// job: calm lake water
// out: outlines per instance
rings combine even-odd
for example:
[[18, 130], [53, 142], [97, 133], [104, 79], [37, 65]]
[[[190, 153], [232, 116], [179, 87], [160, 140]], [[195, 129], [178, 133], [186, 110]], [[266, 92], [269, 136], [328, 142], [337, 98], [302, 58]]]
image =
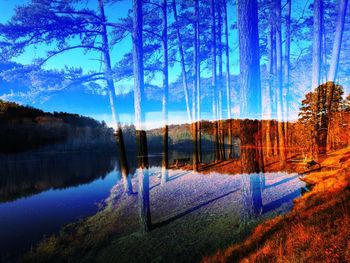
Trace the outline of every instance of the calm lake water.
[[[137, 222], [137, 198], [138, 180], [135, 169], [131, 169], [133, 174], [130, 179], [130, 184], [134, 191], [132, 195], [123, 194], [124, 184], [118, 169], [118, 160], [116, 156], [93, 153], [79, 154], [27, 154], [0, 157], [0, 259], [13, 258], [29, 250], [44, 238], [58, 232], [65, 225], [94, 214], [101, 210], [108, 202], [112, 202], [115, 207], [131, 207], [128, 211], [131, 223], [127, 227], [129, 232], [136, 231], [137, 227], [131, 222]], [[297, 174], [289, 174], [284, 172], [274, 173], [257, 173], [233, 175], [212, 173], [208, 174], [194, 173], [190, 171], [170, 170], [168, 180], [164, 185], [160, 178], [161, 170], [160, 166], [161, 154], [150, 155], [150, 162], [152, 166], [147, 172], [149, 179], [152, 221], [157, 224], [167, 233], [177, 228], [176, 224], [182, 220], [188, 220], [186, 224], [201, 222], [203, 215], [210, 216], [215, 224], [224, 218], [228, 218], [213, 234], [227, 239], [234, 231], [231, 226], [236, 226], [245, 220], [254, 220], [268, 218], [273, 214], [283, 213], [291, 209], [293, 199], [301, 195], [301, 189], [305, 186], [298, 178]], [[173, 152], [170, 157], [170, 164], [174, 158], [184, 156], [179, 152]], [[187, 234], [181, 242], [194, 242], [191, 235]], [[164, 234], [158, 233], [163, 236], [158, 241], [167, 242], [164, 238]], [[208, 153], [205, 158], [212, 158]]]

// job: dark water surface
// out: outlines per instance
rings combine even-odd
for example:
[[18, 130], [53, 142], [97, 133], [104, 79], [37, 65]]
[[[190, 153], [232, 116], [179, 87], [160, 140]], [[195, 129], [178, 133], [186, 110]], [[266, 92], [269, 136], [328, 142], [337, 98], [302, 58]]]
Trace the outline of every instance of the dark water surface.
[[[104, 155], [95, 153], [61, 154], [25, 154], [0, 157], [0, 259], [11, 259], [29, 250], [44, 238], [58, 232], [63, 226], [98, 212], [119, 185], [123, 185], [118, 167], [118, 158], [113, 155]], [[236, 175], [220, 174], [203, 174], [180, 171], [169, 171], [169, 179], [165, 186], [161, 184], [160, 175], [162, 170], [159, 166], [161, 159], [161, 154], [150, 155], [150, 162], [152, 166], [149, 170], [150, 182], [150, 191], [152, 217], [161, 219], [169, 222], [179, 220], [188, 214], [196, 217], [196, 212], [206, 208], [212, 215], [237, 217], [233, 220], [239, 221], [245, 215], [251, 213], [261, 215], [274, 211], [281, 213], [288, 211], [292, 206], [292, 200], [301, 195], [301, 190], [304, 185], [298, 178], [297, 174], [279, 173], [257, 173]], [[179, 152], [173, 152], [170, 157], [170, 163], [175, 159], [189, 155]], [[137, 178], [135, 168], [130, 168], [133, 174], [131, 180], [133, 186], [136, 190]], [[133, 200], [128, 198], [119, 199], [123, 202], [130, 202], [134, 208]], [[228, 209], [235, 211], [235, 216], [228, 214]], [[213, 157], [208, 153], [205, 158], [209, 160]], [[164, 203], [165, 198], [170, 199]], [[228, 197], [231, 201], [227, 204]]]
[[18, 253], [30, 248], [44, 237], [58, 231], [64, 225], [97, 212], [99, 203], [107, 197], [111, 188], [119, 179], [119, 174], [116, 170], [116, 156], [106, 156], [93, 153], [85, 154], [40, 154], [13, 156], [1, 159], [0, 186], [0, 251], [1, 255]]

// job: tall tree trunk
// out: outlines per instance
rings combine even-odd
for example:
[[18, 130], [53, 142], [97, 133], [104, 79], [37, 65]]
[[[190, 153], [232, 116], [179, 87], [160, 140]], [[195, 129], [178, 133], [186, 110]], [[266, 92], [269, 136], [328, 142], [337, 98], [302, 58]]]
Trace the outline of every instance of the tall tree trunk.
[[[326, 144], [325, 150], [328, 151], [332, 150], [332, 137], [331, 135], [332, 131], [334, 128], [332, 125], [333, 112], [332, 111], [334, 95], [335, 89], [336, 87], [334, 82], [328, 82], [326, 85], [326, 94], [328, 93], [328, 90], [330, 90], [330, 94], [329, 97], [330, 97], [327, 104], [327, 108], [326, 127], [327, 131], [325, 140]], [[325, 98], [327, 98], [327, 94], [326, 96], [325, 94]]]
[[144, 103], [144, 77], [143, 54], [143, 40], [142, 36], [143, 26], [143, 21], [142, 0], [133, 0], [133, 62], [134, 84], [134, 111], [135, 117], [136, 137], [137, 143], [138, 183], [139, 186], [138, 193], [139, 208], [142, 230], [146, 232], [151, 230], [151, 216], [150, 211], [149, 188], [149, 180], [147, 168], [148, 168], [148, 159], [147, 140], [146, 133], [144, 129], [145, 114]]
[[284, 120], [284, 126], [285, 138], [286, 148], [288, 148], [289, 141], [288, 128], [289, 111], [290, 83], [290, 53], [291, 31], [291, 1], [293, 0], [287, 0], [286, 10], [285, 23], [285, 47], [284, 68], [284, 73], [285, 77], [284, 78], [285, 88], [284, 111], [285, 115]]
[[271, 132], [271, 128], [272, 112], [274, 112], [274, 101], [275, 103], [274, 94], [274, 87], [273, 85], [274, 81], [273, 76], [274, 78], [274, 36], [273, 15], [270, 15], [269, 28], [268, 45], [269, 49], [268, 58], [268, 70], [269, 74], [268, 81], [268, 86], [267, 84], [268, 89], [267, 93], [269, 97], [269, 104], [267, 112], [266, 131], [266, 156], [268, 157], [272, 156], [272, 151]]
[[193, 160], [192, 158], [193, 171], [198, 171], [198, 137], [197, 120], [196, 116], [198, 112], [197, 109], [198, 104], [197, 101], [197, 90], [198, 86], [197, 84], [198, 78], [197, 80], [198, 66], [198, 36], [197, 25], [198, 21], [196, 21], [196, 20], [198, 16], [197, 1], [194, 3], [195, 15], [195, 20], [193, 24], [194, 33], [193, 44], [193, 83], [192, 106], [192, 118], [193, 122], [191, 124], [191, 128], [193, 144]]
[[[102, 44], [104, 67], [104, 73], [107, 86], [110, 105], [114, 127], [116, 130], [115, 134], [119, 152], [119, 159], [122, 176], [124, 178], [128, 178], [129, 174], [129, 169], [127, 161], [124, 140], [121, 126], [118, 113], [115, 108], [116, 98], [114, 83], [113, 81], [109, 46], [108, 39], [108, 35], [106, 25], [102, 23], [101, 28]], [[103, 0], [98, 0], [99, 10], [99, 14], [102, 22], [106, 22], [106, 19], [104, 9]], [[126, 187], [127, 192], [132, 193], [132, 186], [130, 181], [126, 179], [126, 182], [130, 182]]]
[[[260, 70], [258, 19], [258, 11], [257, 0], [237, 0], [238, 30], [240, 57], [240, 67], [241, 107], [241, 117], [250, 117], [261, 118], [261, 93]], [[250, 170], [256, 170], [256, 165], [261, 163], [261, 143], [256, 145], [256, 140], [261, 142], [262, 136], [261, 129], [261, 125], [257, 126], [253, 124], [253, 128], [249, 128], [248, 123], [253, 123], [256, 121], [247, 121], [243, 120], [241, 125], [242, 147], [248, 147], [253, 146], [253, 149], [249, 148], [247, 149], [248, 153], [244, 154], [245, 150], [243, 148], [241, 160], [242, 160], [244, 166], [248, 166]], [[253, 114], [250, 116], [247, 114]], [[257, 154], [260, 149], [260, 153]]]
[[[331, 99], [329, 105], [329, 110], [328, 114], [330, 115], [328, 118], [327, 123], [327, 129], [328, 129], [327, 133], [330, 133], [330, 129], [332, 128], [330, 124], [331, 120], [331, 111], [333, 95], [334, 91], [334, 84], [336, 80], [340, 54], [342, 39], [343, 35], [344, 25], [346, 15], [346, 11], [348, 3], [348, 0], [339, 0], [338, 7], [338, 13], [336, 27], [335, 35], [334, 39], [331, 59], [329, 73], [328, 77], [328, 81], [333, 83], [331, 91]], [[327, 139], [327, 149], [331, 149], [330, 143], [331, 143], [329, 139]], [[328, 82], [327, 85], [329, 85]]]
[[199, 162], [198, 157], [198, 135], [197, 122], [194, 122], [190, 124], [191, 133], [192, 133], [193, 148], [192, 163], [193, 171], [198, 171]]
[[261, 126], [261, 122], [257, 120], [243, 119], [245, 120], [240, 120], [239, 128], [239, 132], [242, 138], [241, 145], [242, 143], [241, 152], [241, 163], [242, 173], [255, 173], [264, 172], [264, 165], [262, 147], [261, 148], [262, 140], [262, 136], [261, 132], [262, 128]]
[[212, 103], [213, 117], [214, 121], [213, 123], [214, 129], [213, 129], [215, 161], [221, 160], [220, 159], [219, 139], [218, 132], [218, 122], [217, 109], [218, 105], [216, 104], [218, 103], [217, 98], [217, 86], [216, 65], [216, 33], [215, 12], [215, 2], [216, 1], [212, 0], [210, 1], [211, 23], [211, 46], [212, 68], [212, 88], [213, 94]]
[[168, 39], [167, 32], [168, 28], [167, 19], [167, 0], [163, 0], [162, 3], [162, 44], [163, 62], [162, 66], [163, 84], [162, 112], [163, 118], [163, 144], [162, 167], [162, 173], [161, 182], [164, 183], [168, 180], [168, 110], [167, 106], [168, 102], [169, 79], [168, 74]]
[[[276, 45], [277, 47], [276, 40], [276, 28], [275, 23], [273, 23], [273, 36], [272, 34], [273, 39], [272, 43], [273, 51], [273, 59], [272, 70], [273, 74], [271, 90], [273, 101], [272, 105], [273, 109], [274, 118], [278, 119], [277, 118], [277, 109], [278, 95], [276, 91], [277, 68], [277, 55], [276, 49], [277, 51]], [[274, 152], [274, 156], [278, 156], [280, 151], [278, 146], [279, 145], [278, 134], [278, 128], [277, 121], [276, 121], [274, 126], [274, 133], [273, 140], [274, 148], [273, 146]], [[274, 10], [274, 1], [276, 0], [271, 0], [272, 5], [271, 9]], [[275, 13], [273, 16], [274, 21], [275, 21]]]
[[346, 16], [346, 12], [348, 1], [349, 0], [339, 0], [338, 5], [338, 11], [336, 27], [335, 35], [333, 45], [332, 53], [329, 72], [328, 78], [328, 82], [329, 81], [335, 82], [336, 80], [340, 53], [343, 34], [345, 18]]
[[327, 43], [326, 36], [325, 23], [322, 23], [322, 32], [323, 36], [322, 41], [323, 41], [322, 58], [323, 58], [322, 65], [322, 83], [326, 83], [327, 82], [328, 74], [328, 69], [327, 64], [328, 66], [327, 59]]
[[[313, 43], [312, 74], [312, 91], [316, 90], [316, 88], [320, 86], [321, 77], [322, 61], [322, 44], [323, 12], [323, 0], [315, 0], [314, 2], [313, 33]], [[318, 159], [319, 147], [319, 125], [316, 121], [315, 125], [314, 137], [311, 139], [314, 141], [313, 144], [318, 146], [317, 148], [313, 149], [313, 158]], [[315, 107], [314, 111], [315, 113], [319, 112], [319, 104], [317, 103], [313, 106]], [[317, 94], [317, 100], [319, 102], [320, 94]], [[319, 93], [321, 89], [317, 89]], [[318, 119], [316, 115], [315, 117], [316, 120]]]
[[176, 23], [176, 32], [178, 42], [180, 58], [181, 69], [182, 75], [182, 79], [184, 91], [186, 106], [187, 114], [189, 123], [191, 123], [192, 122], [191, 115], [188, 92], [188, 87], [187, 76], [186, 71], [184, 54], [183, 47], [183, 43], [182, 38], [180, 33], [180, 29], [177, 25], [178, 25], [178, 18], [176, 5], [176, 1], [174, 0], [173, 0], [172, 5], [172, 7], [174, 15], [174, 19]]
[[286, 10], [285, 21], [286, 24], [284, 25], [286, 26], [285, 33], [285, 55], [284, 64], [285, 84], [288, 89], [287, 92], [287, 94], [289, 93], [290, 77], [290, 53], [291, 33], [291, 6], [292, 0], [287, 0]]
[[197, 118], [198, 124], [197, 122], [198, 128], [198, 160], [200, 164], [202, 162], [201, 131], [201, 82], [200, 55], [200, 34], [199, 27], [200, 29], [199, 4], [199, 0], [195, 0], [195, 9], [196, 29], [195, 27], [197, 38], [197, 70], [196, 74], [197, 80], [197, 95], [196, 93], [197, 99]]
[[322, 41], [322, 35], [323, 13], [323, 1], [321, 0], [315, 0], [314, 2], [313, 31], [313, 43], [312, 66], [312, 91], [313, 91], [320, 85], [321, 69], [321, 63]]
[[218, 85], [218, 104], [219, 124], [219, 128], [220, 154], [219, 159], [224, 161], [225, 157], [225, 139], [222, 119], [223, 121], [223, 115], [222, 113], [223, 109], [222, 105], [223, 99], [223, 74], [222, 47], [222, 5], [221, 7], [222, 2], [218, 1], [217, 5], [218, 21], [218, 33], [217, 31], [218, 39], [218, 67], [219, 73], [218, 80], [219, 78]]
[[286, 161], [286, 156], [285, 139], [283, 127], [283, 95], [282, 93], [283, 89], [282, 56], [282, 43], [281, 20], [281, 0], [275, 0], [275, 11], [276, 17], [275, 21], [276, 25], [276, 58], [277, 76], [276, 80], [277, 84], [276, 86], [277, 102], [278, 136], [279, 145], [280, 161], [284, 165]]
[[257, 0], [237, 0], [238, 12], [238, 26], [240, 58], [240, 67], [241, 105], [241, 113], [242, 117], [247, 117], [250, 113], [252, 118], [261, 118], [261, 92], [260, 73], [259, 50], [258, 16], [257, 9]]
[[229, 146], [228, 153], [228, 158], [232, 158], [233, 157], [232, 148], [233, 141], [232, 137], [231, 112], [231, 107], [230, 88], [231, 90], [230, 83], [231, 85], [230, 78], [229, 52], [228, 35], [228, 28], [227, 7], [227, 1], [225, 0], [223, 5], [224, 7], [224, 13], [225, 33], [225, 46], [226, 66], [226, 99], [227, 113], [228, 123], [227, 121], [228, 129], [228, 148]]
[[143, 108], [145, 103], [144, 90], [144, 77], [143, 54], [143, 38], [142, 34], [143, 26], [143, 21], [142, 0], [133, 0], [133, 11], [134, 15], [133, 24], [133, 63], [134, 85], [134, 102], [135, 120], [135, 124], [136, 130], [144, 130], [145, 113]]

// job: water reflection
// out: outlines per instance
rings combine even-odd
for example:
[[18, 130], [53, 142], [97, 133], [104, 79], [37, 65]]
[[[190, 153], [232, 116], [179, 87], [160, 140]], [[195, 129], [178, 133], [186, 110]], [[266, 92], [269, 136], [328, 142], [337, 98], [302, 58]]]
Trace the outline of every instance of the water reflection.
[[3, 156], [0, 157], [0, 202], [12, 201], [22, 197], [33, 195], [49, 189], [61, 189], [91, 182], [98, 178], [105, 176], [115, 168], [116, 156], [95, 153], [63, 154], [56, 153], [54, 154], [46, 154], [35, 153], [31, 154], [23, 154]]
[[[275, 213], [282, 213], [292, 208], [292, 199], [300, 195], [303, 184], [295, 174], [279, 173], [267, 173], [262, 158], [262, 150], [259, 137], [255, 136], [247, 139], [252, 142], [249, 146], [244, 138], [235, 137], [232, 150], [233, 162], [226, 172], [216, 173], [205, 173], [205, 167], [201, 164], [199, 171], [167, 169], [167, 164], [181, 158], [192, 158], [191, 150], [169, 151], [168, 155], [157, 153], [148, 154], [147, 145], [141, 141], [138, 154], [128, 152], [125, 156], [124, 161], [113, 154], [105, 155], [91, 153], [83, 154], [25, 154], [0, 157], [1, 170], [0, 183], [0, 255], [7, 255], [13, 252], [27, 250], [45, 236], [59, 231], [64, 225], [98, 212], [97, 203], [104, 202], [113, 207], [112, 212], [122, 214], [123, 218], [112, 219], [125, 222], [116, 228], [117, 233], [130, 233], [147, 232], [158, 236], [152, 241], [166, 243], [171, 247], [171, 242], [187, 244], [188, 247], [199, 238], [214, 250], [220, 240], [232, 240], [233, 236], [242, 237], [241, 229], [246, 229], [247, 224], [270, 217]], [[201, 160], [209, 165], [214, 165], [215, 155], [210, 149], [202, 149]], [[199, 256], [203, 244], [199, 244], [198, 250], [192, 252], [184, 246], [183, 251], [191, 257]], [[172, 233], [183, 233], [170, 239], [166, 239]], [[203, 231], [208, 227], [215, 239]], [[118, 234], [115, 238], [129, 238]], [[134, 242], [130, 246], [127, 250], [133, 248]], [[203, 250], [207, 255], [209, 250]]]
[[[129, 174], [136, 174], [137, 164], [135, 157], [135, 153], [131, 152], [127, 153], [127, 159], [131, 166], [126, 169], [122, 164], [121, 158], [112, 153], [108, 154], [92, 153], [26, 153], [14, 155], [0, 155], [0, 203], [3, 202], [13, 201], [19, 198], [30, 196], [51, 189], [62, 189], [92, 182], [98, 178], [106, 176], [110, 172], [115, 169], [119, 170], [124, 183], [124, 188], [127, 193], [132, 194], [133, 192]], [[150, 167], [161, 166], [163, 155], [159, 153], [148, 154], [147, 162]], [[191, 154], [190, 150], [183, 150], [171, 151], [169, 155], [169, 163], [173, 163], [175, 159], [189, 157]], [[214, 157], [212, 151], [203, 151], [203, 158], [206, 162], [210, 162]]]
[[116, 156], [91, 153], [85, 154], [38, 154], [25, 154], [2, 157], [0, 160], [1, 164], [0, 189], [0, 260], [11, 258], [32, 247], [44, 237], [60, 230], [64, 225], [93, 214], [97, 212], [101, 201], [109, 196], [111, 187], [121, 180]]

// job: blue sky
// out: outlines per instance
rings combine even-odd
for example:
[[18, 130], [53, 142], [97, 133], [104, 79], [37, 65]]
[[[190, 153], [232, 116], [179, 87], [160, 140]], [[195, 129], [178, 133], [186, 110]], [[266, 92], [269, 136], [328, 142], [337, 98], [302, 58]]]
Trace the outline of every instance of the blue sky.
[[[95, 70], [100, 70], [100, 63], [93, 60], [101, 56], [96, 52], [90, 52], [86, 54], [81, 50], [73, 50], [59, 55], [48, 61], [43, 67], [46, 69], [59, 69], [64, 67], [65, 65], [75, 67], [82, 67], [84, 71]], [[60, 99], [58, 103], [53, 99], [45, 102], [36, 102], [28, 101], [28, 104], [32, 104], [33, 106], [52, 111], [54, 109], [88, 115], [96, 118], [100, 120], [104, 120], [108, 123], [111, 121], [110, 112], [108, 108], [103, 112], [89, 108], [79, 107], [70, 104], [64, 105]], [[132, 1], [122, 1], [115, 4], [106, 6], [106, 15], [110, 22], [116, 21], [118, 18], [123, 17], [127, 14], [128, 9], [132, 8]], [[48, 50], [47, 46], [42, 45], [40, 46], [27, 48], [26, 52], [13, 60], [22, 64], [30, 64], [36, 58], [45, 57], [46, 51]], [[28, 3], [28, 0], [0, 0], [0, 9], [4, 15], [0, 17], [0, 22], [3, 23], [10, 19], [14, 12], [15, 6]], [[111, 55], [112, 61], [112, 65], [122, 58], [125, 53], [131, 50], [131, 37], [129, 36], [120, 43], [112, 51]], [[133, 80], [129, 79], [116, 83], [117, 92], [126, 92], [133, 88]], [[232, 52], [231, 57], [230, 66], [231, 70], [234, 74], [238, 74], [238, 59], [237, 52]], [[170, 113], [170, 121], [177, 123], [187, 122], [186, 114], [175, 114]], [[169, 80], [171, 82], [178, 78], [180, 71], [180, 65], [175, 65], [170, 71]], [[129, 123], [133, 121], [133, 114], [121, 116], [122, 122]], [[235, 13], [232, 7], [228, 11], [229, 21], [235, 21]], [[97, 6], [97, 1], [86, 1], [89, 8], [96, 10]], [[161, 85], [161, 76], [158, 74], [152, 84]], [[237, 43], [235, 34], [231, 32], [230, 37], [230, 43]], [[203, 116], [209, 115], [210, 109], [208, 113], [203, 112]], [[147, 115], [158, 115], [155, 113], [150, 113]], [[178, 116], [172, 119], [172, 115]]]
[[[93, 117], [111, 123], [111, 118], [107, 98], [105, 98], [105, 102], [98, 106], [94, 106], [87, 103], [82, 102], [78, 95], [75, 103], [58, 95], [45, 101], [29, 101], [26, 103], [47, 111], [62, 111], [73, 112]], [[60, 69], [66, 66], [81, 67], [86, 72], [92, 70], [99, 70], [101, 66], [99, 62], [94, 60], [101, 55], [95, 52], [90, 52], [86, 54], [81, 50], [74, 50], [59, 55], [47, 62], [43, 67], [46, 69]], [[106, 7], [106, 15], [109, 21], [116, 21], [118, 18], [126, 16], [127, 12], [132, 6], [132, 0], [125, 0]], [[13, 60], [24, 65], [31, 63], [33, 59], [43, 57], [48, 49], [47, 46], [42, 45], [40, 46], [27, 48], [26, 52]], [[239, 59], [237, 45], [238, 43], [236, 30], [230, 30], [229, 42], [231, 47], [230, 62], [230, 72], [237, 75], [239, 71]], [[6, 22], [14, 13], [14, 7], [28, 3], [28, 0], [0, 0], [0, 8], [1, 12], [0, 21], [2, 23]], [[131, 37], [129, 36], [115, 47], [114, 47], [111, 54], [112, 66], [127, 52], [131, 51]], [[148, 128], [160, 126], [161, 112], [150, 112], [145, 116], [149, 116], [148, 121]], [[169, 112], [169, 119], [170, 123], [180, 123], [187, 122], [186, 113], [176, 112]], [[133, 86], [133, 80], [129, 79], [116, 83], [117, 91], [121, 93], [129, 91]], [[293, 16], [298, 16], [308, 4], [309, 0], [305, 1], [293, 1]], [[231, 26], [236, 20], [236, 9], [232, 6], [228, 6], [228, 19]], [[178, 64], [170, 70], [170, 82], [178, 78], [181, 72]], [[121, 121], [125, 123], [129, 123], [133, 122], [133, 115], [131, 111], [129, 114], [122, 113], [121, 117]], [[211, 109], [203, 109], [202, 119], [210, 119]], [[86, 5], [92, 9], [96, 10], [97, 6], [97, 1], [88, 0]], [[161, 78], [158, 74], [152, 84], [161, 85]], [[292, 53], [300, 48], [292, 44]], [[203, 72], [201, 76], [209, 76], [210, 72]], [[61, 96], [67, 96], [67, 93], [62, 93]], [[3, 94], [0, 89], [0, 96]], [[261, 60], [261, 65], [265, 62]], [[232, 109], [234, 114], [236, 109]]]
[[[97, 53], [93, 52], [86, 54], [81, 50], [76, 49], [59, 55], [47, 62], [43, 67], [47, 69], [58, 69], [62, 68], [66, 65], [77, 67], [82, 67], [85, 71], [94, 70], [99, 70], [99, 63], [92, 63], [92, 59], [96, 58]], [[1, 13], [0, 22], [3, 23], [9, 20], [14, 13], [15, 6], [22, 5], [31, 2], [28, 0], [0, 0], [0, 7]], [[129, 8], [132, 8], [131, 1], [122, 1], [116, 4], [110, 5], [106, 9], [106, 16], [112, 21], [125, 16]], [[43, 45], [35, 48], [33, 47], [29, 47], [24, 54], [13, 60], [23, 64], [30, 64], [34, 58], [45, 57], [45, 52], [49, 49]], [[121, 42], [117, 49], [112, 50], [113, 62], [120, 60], [124, 53], [130, 51], [131, 43], [131, 38], [127, 38]], [[93, 1], [89, 0], [86, 7], [96, 10], [97, 8], [97, 1]]]
[[[43, 68], [48, 69], [59, 69], [64, 67], [65, 65], [73, 67], [82, 67], [85, 72], [92, 70], [99, 71], [101, 64], [94, 60], [101, 55], [96, 52], [91, 52], [84, 54], [83, 50], [73, 50], [59, 55], [46, 62]], [[61, 99], [49, 99], [46, 101], [27, 101], [28, 104], [50, 111], [54, 110], [72, 112], [91, 116], [100, 120], [104, 120], [109, 124], [111, 121], [110, 111], [107, 106], [104, 112], [99, 110], [97, 106], [95, 111], [90, 107], [84, 107], [84, 102], [80, 108], [70, 103], [64, 104]], [[112, 22], [117, 20], [118, 18], [126, 16], [128, 9], [132, 8], [132, 1], [122, 1], [112, 5], [108, 5], [105, 9], [108, 20]], [[35, 58], [45, 57], [48, 47], [44, 45], [33, 47], [28, 47], [24, 53], [18, 57], [14, 58], [13, 61], [23, 64], [30, 64]], [[15, 6], [25, 4], [29, 2], [28, 0], [0, 0], [0, 8], [2, 15], [0, 18], [1, 23], [8, 21], [14, 13]], [[111, 53], [112, 65], [121, 59], [125, 53], [131, 50], [131, 37], [129, 36], [115, 47], [114, 47]], [[129, 79], [116, 83], [117, 92], [123, 93], [129, 91], [133, 86], [133, 80]], [[186, 115], [173, 112], [169, 114], [169, 121], [173, 123], [180, 123], [187, 122]], [[232, 52], [230, 59], [230, 66], [231, 70], [234, 74], [238, 74], [238, 59], [237, 52]], [[170, 71], [169, 80], [171, 82], [178, 78], [180, 71], [180, 65], [175, 65]], [[130, 123], [133, 121], [133, 114], [125, 114], [121, 116], [121, 122]], [[235, 19], [235, 13], [232, 6], [228, 11], [228, 17], [231, 24]], [[87, 1], [87, 6], [92, 9], [96, 10], [97, 6], [97, 1]], [[231, 31], [230, 38], [230, 43], [237, 43], [237, 36]], [[152, 84], [161, 85], [161, 76], [158, 74]], [[204, 108], [202, 116], [209, 118], [211, 109], [205, 110]], [[161, 125], [153, 121], [146, 121], [152, 123], [152, 127]], [[153, 116], [157, 116], [157, 113], [152, 112], [147, 114]], [[206, 72], [202, 72], [204, 77]], [[77, 102], [79, 105], [79, 97]]]

